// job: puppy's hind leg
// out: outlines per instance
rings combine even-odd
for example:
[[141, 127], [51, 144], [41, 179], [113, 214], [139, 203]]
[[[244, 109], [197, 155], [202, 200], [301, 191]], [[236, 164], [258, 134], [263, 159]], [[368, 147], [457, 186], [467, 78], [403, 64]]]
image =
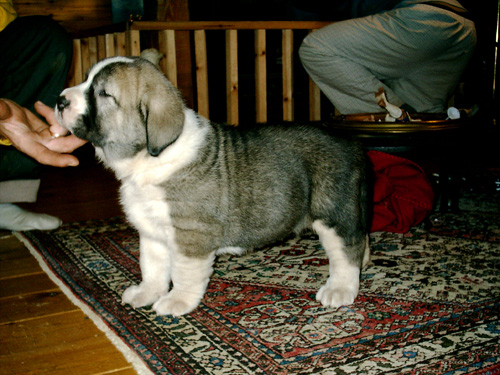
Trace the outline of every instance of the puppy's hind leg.
[[172, 279], [173, 287], [171, 291], [156, 302], [153, 306], [158, 315], [167, 315], [178, 316], [186, 314], [194, 310], [199, 304], [204, 295], [211, 275], [213, 271], [212, 267], [215, 257], [215, 252], [213, 252], [204, 258], [190, 257], [177, 253], [173, 256], [172, 273]]
[[315, 298], [325, 306], [337, 308], [341, 306], [352, 304], [357, 296], [359, 289], [360, 265], [351, 259], [346, 253], [347, 249], [344, 241], [337, 233], [334, 229], [327, 226], [321, 221], [318, 220], [313, 222], [312, 228], [316, 231], [329, 259], [329, 277], [325, 285], [320, 288]]
[[365, 268], [368, 264], [370, 261], [370, 255], [371, 253], [369, 245], [369, 237], [370, 236], [366, 235], [365, 244], [365, 249], [363, 258], [362, 263], [362, 268]]

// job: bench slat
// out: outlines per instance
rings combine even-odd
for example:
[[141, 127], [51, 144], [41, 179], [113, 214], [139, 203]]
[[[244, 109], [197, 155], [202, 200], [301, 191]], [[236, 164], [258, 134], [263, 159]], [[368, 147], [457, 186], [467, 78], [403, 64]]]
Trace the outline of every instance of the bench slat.
[[209, 118], [208, 85], [208, 72], [207, 61], [206, 38], [205, 30], [194, 30], [195, 48], [196, 72], [197, 91], [198, 113], [204, 117]]
[[266, 48], [266, 30], [260, 29], [255, 31], [255, 81], [256, 103], [256, 123], [263, 123], [267, 122], [267, 85]]
[[239, 87], [238, 84], [238, 51], [237, 30], [226, 30], [226, 92], [227, 114], [227, 124], [239, 125], [239, 115], [238, 92]]
[[294, 121], [293, 95], [293, 34], [291, 29], [284, 29], [282, 32], [282, 66], [283, 102], [283, 121]]
[[114, 34], [115, 38], [115, 52], [116, 56], [123, 56], [127, 55], [126, 41], [125, 32], [119, 32]]
[[177, 58], [176, 51], [175, 30], [163, 30], [159, 32], [159, 50], [165, 57], [160, 62], [162, 70], [175, 87], [178, 87], [177, 74]]
[[140, 34], [139, 30], [129, 30], [125, 32], [126, 39], [125, 37], [126, 45], [126, 54], [130, 56], [140, 56], [141, 51], [140, 46]]
[[80, 83], [83, 79], [82, 63], [81, 48], [81, 40], [75, 39], [73, 42], [73, 56], [72, 65], [70, 69], [68, 80], [69, 86], [74, 86]]

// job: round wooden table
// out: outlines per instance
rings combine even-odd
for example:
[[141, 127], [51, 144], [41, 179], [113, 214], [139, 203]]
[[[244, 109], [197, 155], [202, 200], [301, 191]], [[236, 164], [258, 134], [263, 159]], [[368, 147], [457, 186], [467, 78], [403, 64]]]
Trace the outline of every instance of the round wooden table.
[[373, 113], [369, 114], [360, 114], [336, 116], [326, 123], [327, 127], [336, 133], [358, 139], [368, 150], [372, 149], [406, 157], [418, 163], [422, 161], [432, 161], [438, 166], [438, 170], [435, 174], [441, 211], [458, 210], [458, 194], [461, 179], [460, 168], [467, 153], [468, 135], [473, 134], [472, 121], [467, 117], [454, 120], [447, 119], [445, 114], [410, 114], [412, 121], [403, 123], [385, 121], [386, 113]]

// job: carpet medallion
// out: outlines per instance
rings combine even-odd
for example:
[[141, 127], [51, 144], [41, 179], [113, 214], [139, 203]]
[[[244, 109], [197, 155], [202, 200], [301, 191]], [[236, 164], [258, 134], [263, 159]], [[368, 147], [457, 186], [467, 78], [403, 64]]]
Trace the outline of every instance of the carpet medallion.
[[316, 292], [329, 275], [326, 257], [316, 236], [312, 234], [287, 240], [242, 256], [220, 256], [203, 302], [193, 313], [183, 317], [157, 316], [149, 307], [135, 310], [121, 303], [121, 294], [126, 287], [140, 282], [138, 234], [123, 218], [68, 224], [53, 232], [30, 231], [20, 234], [47, 271], [62, 287], [110, 336], [133, 362], [139, 373], [171, 374], [500, 374], [500, 305], [500, 209], [494, 204], [492, 209], [475, 210], [469, 196], [465, 210], [457, 214], [434, 213], [428, 221], [405, 234], [371, 233], [372, 260], [362, 273], [360, 294], [353, 305], [335, 310], [323, 308], [315, 299]]

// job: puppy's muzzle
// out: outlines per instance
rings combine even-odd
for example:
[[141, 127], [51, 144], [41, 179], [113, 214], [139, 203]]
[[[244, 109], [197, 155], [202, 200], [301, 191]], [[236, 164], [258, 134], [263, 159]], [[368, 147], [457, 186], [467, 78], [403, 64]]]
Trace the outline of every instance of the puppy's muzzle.
[[61, 112], [63, 112], [64, 109], [70, 106], [71, 102], [71, 101], [67, 99], [64, 95], [60, 95], [57, 99], [56, 103], [57, 109]]

